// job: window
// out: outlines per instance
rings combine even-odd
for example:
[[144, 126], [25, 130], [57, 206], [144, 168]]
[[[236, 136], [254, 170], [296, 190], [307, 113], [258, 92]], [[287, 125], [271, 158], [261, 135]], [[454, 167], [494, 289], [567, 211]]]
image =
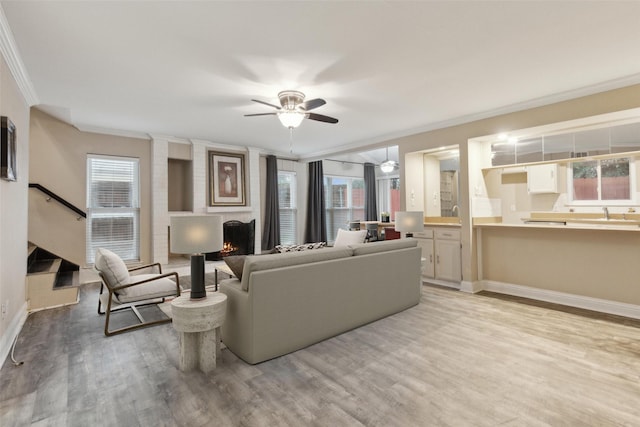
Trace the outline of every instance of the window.
[[278, 171], [278, 187], [279, 209], [280, 231], [280, 236], [281, 244], [286, 245], [296, 244], [297, 227], [296, 226], [297, 209], [296, 190], [296, 172]]
[[101, 156], [90, 155], [87, 160], [87, 242], [86, 246], [88, 263], [93, 264], [96, 250], [102, 247], [110, 250], [117, 254], [125, 261], [139, 261], [139, 159]]
[[569, 176], [570, 182], [571, 200], [580, 204], [602, 204], [598, 202], [628, 202], [632, 200], [632, 183], [635, 179], [634, 167], [632, 159], [623, 157], [607, 159], [582, 161], [572, 163]]
[[389, 213], [391, 219], [395, 218], [395, 213], [400, 210], [400, 180], [397, 176], [393, 178], [382, 178], [377, 180], [378, 205], [379, 211]]
[[324, 181], [325, 192], [326, 214], [327, 240], [334, 241], [339, 228], [346, 228], [349, 221], [364, 219], [364, 201], [365, 197], [364, 182], [364, 178], [356, 178], [325, 176]]

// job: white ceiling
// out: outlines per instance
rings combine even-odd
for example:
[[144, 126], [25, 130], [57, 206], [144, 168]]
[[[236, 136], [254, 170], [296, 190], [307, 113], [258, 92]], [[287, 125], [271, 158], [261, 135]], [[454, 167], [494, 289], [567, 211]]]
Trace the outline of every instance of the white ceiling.
[[259, 1], [124, 1], [1, 1], [2, 7], [41, 108], [80, 128], [201, 139], [224, 144], [258, 147], [270, 152], [288, 153], [290, 133], [272, 116], [246, 118], [244, 114], [274, 111], [269, 107], [249, 101], [254, 98], [277, 104], [277, 92], [287, 89], [303, 90], [308, 99], [322, 97], [328, 104], [313, 111], [340, 119], [336, 125], [306, 120], [293, 133], [293, 155], [305, 158], [378, 144], [387, 139], [449, 124], [640, 82], [640, 1], [371, 1], [281, 2]]

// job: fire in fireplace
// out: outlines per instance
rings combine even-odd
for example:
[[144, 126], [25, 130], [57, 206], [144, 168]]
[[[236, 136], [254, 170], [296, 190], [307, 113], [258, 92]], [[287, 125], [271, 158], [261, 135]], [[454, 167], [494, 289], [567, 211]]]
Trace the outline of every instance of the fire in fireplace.
[[223, 247], [220, 253], [223, 256], [232, 255], [239, 248], [237, 248], [230, 242], [223, 242]]
[[255, 253], [255, 219], [247, 223], [235, 220], [223, 222], [223, 229], [224, 245], [221, 251], [206, 254], [206, 260], [221, 260], [224, 256], [233, 255], [247, 255]]

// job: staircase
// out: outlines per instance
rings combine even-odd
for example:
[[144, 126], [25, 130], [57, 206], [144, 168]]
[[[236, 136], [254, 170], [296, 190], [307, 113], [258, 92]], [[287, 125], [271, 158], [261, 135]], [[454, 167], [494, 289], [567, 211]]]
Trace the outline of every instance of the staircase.
[[61, 258], [29, 242], [29, 253], [27, 263], [27, 291], [28, 311], [34, 311], [77, 303], [79, 297], [78, 288], [80, 284], [79, 273], [79, 266]]

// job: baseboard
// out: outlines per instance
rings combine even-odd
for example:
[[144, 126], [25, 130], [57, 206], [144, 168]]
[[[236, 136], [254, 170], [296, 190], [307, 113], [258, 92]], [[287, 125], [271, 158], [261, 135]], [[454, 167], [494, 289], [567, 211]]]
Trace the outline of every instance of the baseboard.
[[26, 301], [18, 312], [18, 314], [14, 317], [5, 333], [0, 340], [0, 366], [1, 368], [4, 364], [8, 355], [9, 355], [14, 341], [22, 329], [28, 316]]
[[423, 283], [432, 284], [440, 286], [447, 287], [460, 290], [461, 288], [461, 284], [457, 282], [453, 282], [445, 281], [437, 279], [429, 278], [423, 276], [421, 279]]
[[483, 289], [488, 291], [537, 300], [573, 307], [636, 319], [640, 319], [640, 306], [631, 304], [577, 295], [513, 284], [493, 281], [483, 280], [481, 285]]
[[484, 290], [484, 283], [481, 281], [469, 282], [471, 281], [462, 281], [461, 284], [460, 291], [468, 293], [476, 293], [481, 291]]

